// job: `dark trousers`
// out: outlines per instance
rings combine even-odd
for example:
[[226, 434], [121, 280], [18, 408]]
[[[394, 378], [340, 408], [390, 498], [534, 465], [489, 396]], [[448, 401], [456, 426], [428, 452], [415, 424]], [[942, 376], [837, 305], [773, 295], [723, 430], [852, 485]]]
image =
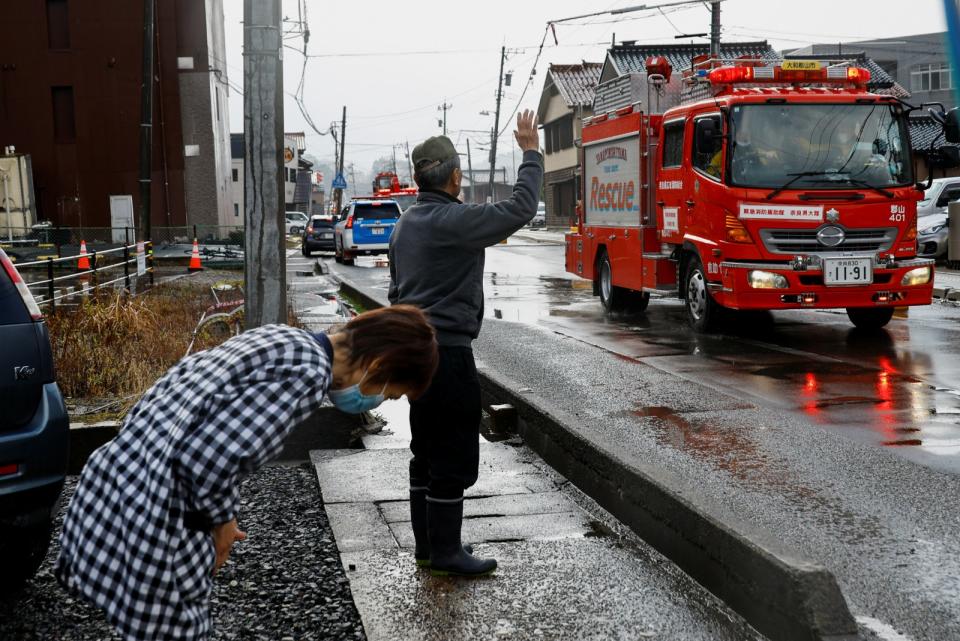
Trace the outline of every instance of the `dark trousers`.
[[462, 498], [465, 489], [473, 485], [478, 477], [479, 449], [479, 428], [482, 414], [480, 386], [472, 350], [467, 347], [441, 347], [439, 349], [439, 366], [430, 388], [422, 397], [410, 404], [411, 443], [410, 480], [412, 489], [427, 488], [428, 497], [448, 501]]

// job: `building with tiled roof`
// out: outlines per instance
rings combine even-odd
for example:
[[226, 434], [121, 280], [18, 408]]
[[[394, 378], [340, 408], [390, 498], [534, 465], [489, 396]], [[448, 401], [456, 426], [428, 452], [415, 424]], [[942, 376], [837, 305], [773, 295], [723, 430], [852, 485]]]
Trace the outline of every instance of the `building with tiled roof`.
[[[644, 72], [647, 57], [657, 56], [666, 58], [676, 73], [691, 67], [693, 58], [711, 53], [709, 44], [663, 44], [639, 45], [634, 41], [625, 41], [610, 48], [602, 69], [599, 82], [603, 83], [629, 73]], [[778, 53], [765, 41], [720, 43], [720, 58], [725, 59], [732, 59], [744, 57], [751, 57], [763, 60], [779, 60]]]
[[812, 45], [802, 48], [783, 52], [783, 58], [788, 59], [802, 59], [828, 61], [834, 61], [849, 60], [857, 65], [865, 68], [871, 73], [871, 79], [867, 86], [869, 91], [883, 95], [890, 95], [903, 99], [910, 97], [910, 92], [895, 80], [882, 65], [865, 55], [864, 51], [857, 51], [849, 49], [845, 52], [836, 45]]
[[545, 183], [546, 225], [552, 227], [566, 227], [575, 217], [575, 209], [580, 187], [579, 182], [580, 171], [576, 142], [581, 137], [581, 125], [584, 118], [591, 116], [594, 94], [603, 64], [584, 61], [576, 64], [551, 64], [547, 72], [537, 111], [538, 121], [543, 125], [545, 146]]

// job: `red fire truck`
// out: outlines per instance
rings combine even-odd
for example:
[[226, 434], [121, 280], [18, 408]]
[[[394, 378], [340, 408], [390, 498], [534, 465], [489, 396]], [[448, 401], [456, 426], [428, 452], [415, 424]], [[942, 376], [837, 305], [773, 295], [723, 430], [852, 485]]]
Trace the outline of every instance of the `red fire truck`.
[[402, 211], [404, 211], [416, 201], [418, 190], [415, 186], [411, 186], [400, 182], [399, 178], [395, 172], [389, 171], [378, 173], [373, 181], [372, 190], [372, 197], [378, 199], [392, 199], [397, 201]]
[[650, 292], [673, 293], [686, 301], [688, 319], [696, 331], [712, 330], [725, 310], [767, 310], [812, 308], [844, 308], [855, 326], [874, 329], [888, 323], [896, 306], [925, 305], [932, 301], [933, 261], [917, 258], [916, 204], [922, 195], [915, 185], [906, 118], [910, 107], [893, 97], [868, 92], [869, 71], [847, 61], [696, 60], [689, 70], [676, 75], [663, 58], [647, 59], [646, 73], [634, 74], [611, 88], [598, 87], [597, 115], [583, 122], [581, 161], [583, 189], [577, 231], [566, 235], [566, 269], [592, 281], [606, 311], [647, 308]]

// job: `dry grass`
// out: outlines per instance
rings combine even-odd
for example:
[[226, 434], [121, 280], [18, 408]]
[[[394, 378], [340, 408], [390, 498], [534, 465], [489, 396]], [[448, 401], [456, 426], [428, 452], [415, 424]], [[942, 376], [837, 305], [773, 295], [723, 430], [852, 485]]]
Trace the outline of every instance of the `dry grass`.
[[[95, 299], [85, 303], [76, 311], [60, 311], [47, 318], [50, 332], [59, 385], [66, 396], [74, 398], [115, 398], [142, 394], [170, 367], [184, 356], [196, 325], [206, 308], [213, 303], [208, 282], [186, 282], [167, 283], [140, 297], [131, 299], [120, 295]], [[213, 347], [229, 337], [229, 332], [213, 329], [199, 333], [193, 352]], [[134, 398], [124, 405], [132, 405]]]

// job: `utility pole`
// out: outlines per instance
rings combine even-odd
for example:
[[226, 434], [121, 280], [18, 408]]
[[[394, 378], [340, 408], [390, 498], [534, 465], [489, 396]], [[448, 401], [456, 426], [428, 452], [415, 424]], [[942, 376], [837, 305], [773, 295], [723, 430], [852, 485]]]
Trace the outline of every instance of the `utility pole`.
[[469, 204], [475, 202], [474, 198], [475, 192], [475, 184], [473, 171], [472, 166], [472, 161], [470, 145], [470, 140], [471, 139], [467, 138], [467, 152], [468, 168], [470, 184], [470, 194], [468, 200]]
[[410, 154], [409, 144], [408, 139], [406, 142], [405, 140], [406, 157], [408, 168], [409, 184], [413, 185], [414, 180], [412, 168], [412, 164]]
[[144, 0], [144, 14], [142, 56], [141, 116], [140, 133], [140, 164], [139, 193], [140, 199], [139, 224], [135, 229], [135, 236], [138, 241], [150, 240], [151, 236], [151, 202], [153, 101], [155, 29], [155, 0]]
[[245, 327], [249, 329], [272, 323], [285, 323], [287, 319], [284, 217], [283, 96], [283, 79], [281, 19], [281, 0], [244, 0], [244, 92], [245, 252]]
[[449, 104], [444, 101], [442, 105], [437, 107], [438, 111], [443, 111], [442, 123], [442, 127], [443, 135], [446, 136], [447, 134], [447, 110], [452, 108], [453, 104]]
[[720, 0], [711, 0], [711, 28], [710, 53], [712, 58], [720, 58], [720, 35], [721, 25], [720, 18], [721, 4]]
[[[339, 143], [340, 149], [338, 163], [337, 174], [342, 176], [344, 167], [345, 147], [346, 108], [346, 106], [343, 106], [340, 141]], [[337, 215], [341, 211], [343, 191], [342, 189], [336, 189], [335, 192], [336, 211]]]
[[502, 93], [503, 74], [506, 52], [505, 46], [502, 46], [496, 105], [494, 126], [491, 138], [489, 187], [491, 202], [495, 200], [493, 196], [494, 192], [495, 168], [497, 144]]

